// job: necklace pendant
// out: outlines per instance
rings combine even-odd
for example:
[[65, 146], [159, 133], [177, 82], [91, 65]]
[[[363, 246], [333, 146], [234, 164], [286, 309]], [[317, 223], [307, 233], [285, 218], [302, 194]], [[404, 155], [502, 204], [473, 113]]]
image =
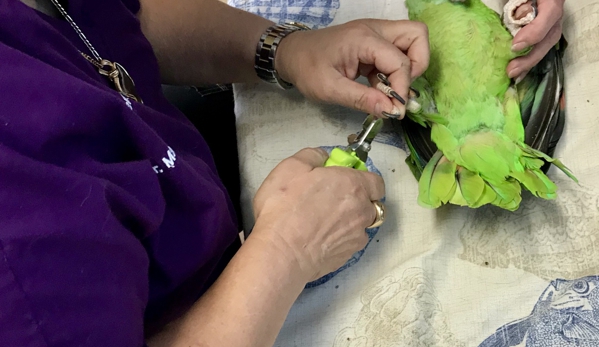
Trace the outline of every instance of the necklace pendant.
[[122, 95], [138, 102], [143, 103], [137, 92], [132, 78], [122, 65], [101, 58], [98, 53], [77, 25], [59, 2], [59, 0], [51, 0], [52, 3], [77, 33], [80, 38], [91, 52], [94, 58], [93, 58], [82, 52], [80, 52], [82, 56], [99, 69], [100, 74], [108, 77], [113, 83], [117, 91]]
[[128, 73], [123, 66], [118, 63], [114, 63], [114, 65], [118, 74], [114, 79], [113, 77], [113, 82], [117, 90], [122, 94], [140, 103], [143, 103], [136, 90], [134, 82], [132, 78]]
[[136, 90], [134, 81], [124, 67], [118, 63], [104, 59], [97, 64], [98, 69], [101, 74], [108, 77], [112, 82], [116, 90], [124, 96], [143, 104], [143, 102]]

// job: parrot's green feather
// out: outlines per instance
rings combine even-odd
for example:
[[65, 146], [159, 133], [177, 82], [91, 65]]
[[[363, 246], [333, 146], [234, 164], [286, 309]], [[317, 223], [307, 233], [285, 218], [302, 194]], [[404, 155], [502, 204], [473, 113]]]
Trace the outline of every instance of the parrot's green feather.
[[424, 182], [419, 184], [419, 192], [418, 203], [422, 206], [432, 208], [436, 208], [442, 205], [441, 204], [440, 199], [433, 195], [434, 193], [430, 188], [434, 171], [438, 163], [442, 156], [442, 152], [437, 152], [431, 159], [423, 170], [418, 182]]
[[517, 209], [521, 201], [521, 186], [515, 179], [509, 179], [504, 181], [497, 185], [495, 185], [488, 183], [488, 185], [496, 194], [496, 200], [492, 202], [492, 204], [507, 210], [513, 211]]
[[545, 162], [543, 160], [524, 156], [520, 157], [521, 166], [536, 170], [541, 169]]
[[412, 88], [419, 91], [418, 101], [413, 100], [407, 106], [410, 117], [413, 121], [424, 127], [434, 123], [443, 125], [447, 124], [447, 119], [439, 114], [434, 101], [432, 88], [424, 78], [418, 78], [412, 84]]
[[545, 175], [539, 170], [527, 170], [523, 172], [513, 173], [512, 176], [518, 180], [525, 188], [530, 191], [536, 196], [546, 199], [552, 199], [556, 197], [556, 187], [554, 183]]
[[520, 105], [518, 99], [517, 92], [514, 88], [509, 88], [505, 94], [503, 105], [506, 121], [503, 130], [504, 134], [513, 141], [519, 143], [524, 141], [524, 128], [521, 118]]
[[529, 130], [523, 120], [538, 122], [536, 140], [549, 144], [556, 139], [548, 134], [563, 122], [563, 70], [560, 59], [546, 58], [546, 66], [534, 68], [515, 90], [512, 86], [512, 82], [506, 73], [507, 64], [514, 58], [527, 52], [511, 52], [512, 37], [502, 24], [499, 15], [478, 0], [455, 2], [448, 0], [406, 0], [410, 19], [423, 22], [428, 25], [431, 58], [429, 67], [422, 77], [415, 80], [412, 87], [420, 93], [407, 104], [407, 118], [424, 127], [430, 127], [430, 138], [437, 147], [426, 151], [433, 153], [432, 158], [423, 158], [417, 149], [422, 149], [421, 137], [415, 136], [408, 129], [404, 132], [411, 153], [408, 162], [419, 181], [419, 203], [424, 207], [435, 208], [448, 203], [476, 208], [489, 203], [511, 211], [516, 210], [521, 202], [521, 187], [531, 191], [533, 195], [546, 199], [555, 199], [557, 187], [541, 170], [546, 161], [555, 165], [576, 181], [570, 170], [558, 160], [526, 144]]
[[461, 195], [468, 206], [473, 206], [482, 197], [485, 190], [485, 183], [482, 178], [478, 175], [462, 167], [458, 169], [457, 174], [458, 189], [460, 190]]
[[457, 185], [453, 195], [449, 201], [452, 204], [463, 206], [478, 207], [495, 201], [497, 195], [485, 182], [480, 176], [462, 167], [457, 170]]
[[426, 207], [438, 207], [448, 202], [453, 195], [457, 185], [456, 178], [456, 164], [448, 160], [444, 157], [442, 152], [437, 152], [429, 162], [423, 172], [420, 181], [428, 183], [419, 185], [419, 203]]
[[485, 182], [483, 194], [480, 197], [472, 206], [476, 208], [484, 205], [492, 203], [497, 199], [497, 195], [493, 189]]
[[533, 158], [541, 158], [548, 162], [549, 162], [556, 166], [570, 178], [577, 183], [579, 183], [577, 178], [573, 174], [570, 169], [565, 166], [560, 160], [550, 157], [544, 153], [540, 151], [534, 149], [524, 144], [522, 148], [526, 155]]

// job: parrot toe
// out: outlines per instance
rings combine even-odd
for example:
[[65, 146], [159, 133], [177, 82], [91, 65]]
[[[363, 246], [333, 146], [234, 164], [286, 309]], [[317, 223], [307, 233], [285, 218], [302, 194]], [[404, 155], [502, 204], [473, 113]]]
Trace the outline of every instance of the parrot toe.
[[531, 13], [534, 13], [534, 8], [531, 1], [529, 1], [517, 7], [514, 12], [513, 15], [516, 20], [519, 20], [524, 18]]

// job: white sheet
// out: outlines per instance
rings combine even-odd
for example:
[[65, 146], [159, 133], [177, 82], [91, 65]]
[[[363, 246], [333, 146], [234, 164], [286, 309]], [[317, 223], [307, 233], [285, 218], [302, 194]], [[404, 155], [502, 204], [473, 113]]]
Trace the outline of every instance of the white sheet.
[[[394, 146], [375, 143], [370, 155], [386, 181], [389, 217], [359, 262], [321, 286], [305, 290], [292, 310], [275, 346], [381, 347], [402, 346], [478, 346], [503, 325], [528, 317], [538, 302], [533, 318], [514, 324], [503, 337], [514, 336], [517, 331], [527, 332], [528, 346], [575, 346], [572, 341], [586, 342], [580, 346], [599, 346], [599, 281], [599, 277], [585, 278], [568, 291], [575, 281], [551, 282], [557, 279], [574, 280], [599, 274], [599, 195], [597, 150], [599, 144], [599, 0], [566, 1], [565, 34], [570, 44], [565, 58], [567, 85], [567, 120], [565, 132], [556, 153], [581, 181], [580, 187], [552, 167], [549, 175], [558, 183], [559, 195], [556, 201], [525, 198], [519, 211], [512, 213], [493, 208], [470, 209], [450, 207], [432, 211], [417, 206], [417, 183], [404, 162], [407, 152]], [[345, 144], [347, 135], [359, 130], [364, 114], [333, 106], [316, 105], [306, 101], [295, 91], [284, 92], [268, 85], [235, 85], [246, 229], [252, 226], [251, 198], [270, 170], [281, 160], [304, 147]], [[336, 24], [363, 17], [395, 19], [408, 18], [402, 0], [343, 0], [337, 6], [333, 0], [269, 1], [270, 9], [295, 3], [295, 14], [306, 13], [300, 5], [327, 7], [327, 21], [314, 20], [315, 26]], [[234, 0], [230, 4], [255, 12], [252, 0]], [[556, 323], [555, 332], [545, 333], [543, 321]], [[492, 8], [501, 11], [501, 3], [492, 1]], [[285, 18], [285, 11], [276, 10], [278, 18]], [[585, 295], [583, 291], [585, 282], [589, 289]]]

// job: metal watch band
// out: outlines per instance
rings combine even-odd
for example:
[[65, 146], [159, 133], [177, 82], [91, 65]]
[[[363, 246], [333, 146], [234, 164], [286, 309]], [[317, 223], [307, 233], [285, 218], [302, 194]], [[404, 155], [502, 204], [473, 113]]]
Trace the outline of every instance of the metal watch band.
[[268, 28], [261, 37], [256, 49], [255, 62], [255, 69], [258, 76], [263, 80], [270, 83], [275, 83], [284, 89], [289, 89], [293, 87], [293, 85], [281, 79], [279, 76], [274, 63], [277, 49], [280, 42], [284, 37], [298, 30], [311, 30], [307, 26], [297, 22], [287, 22], [284, 24], [278, 24]]

